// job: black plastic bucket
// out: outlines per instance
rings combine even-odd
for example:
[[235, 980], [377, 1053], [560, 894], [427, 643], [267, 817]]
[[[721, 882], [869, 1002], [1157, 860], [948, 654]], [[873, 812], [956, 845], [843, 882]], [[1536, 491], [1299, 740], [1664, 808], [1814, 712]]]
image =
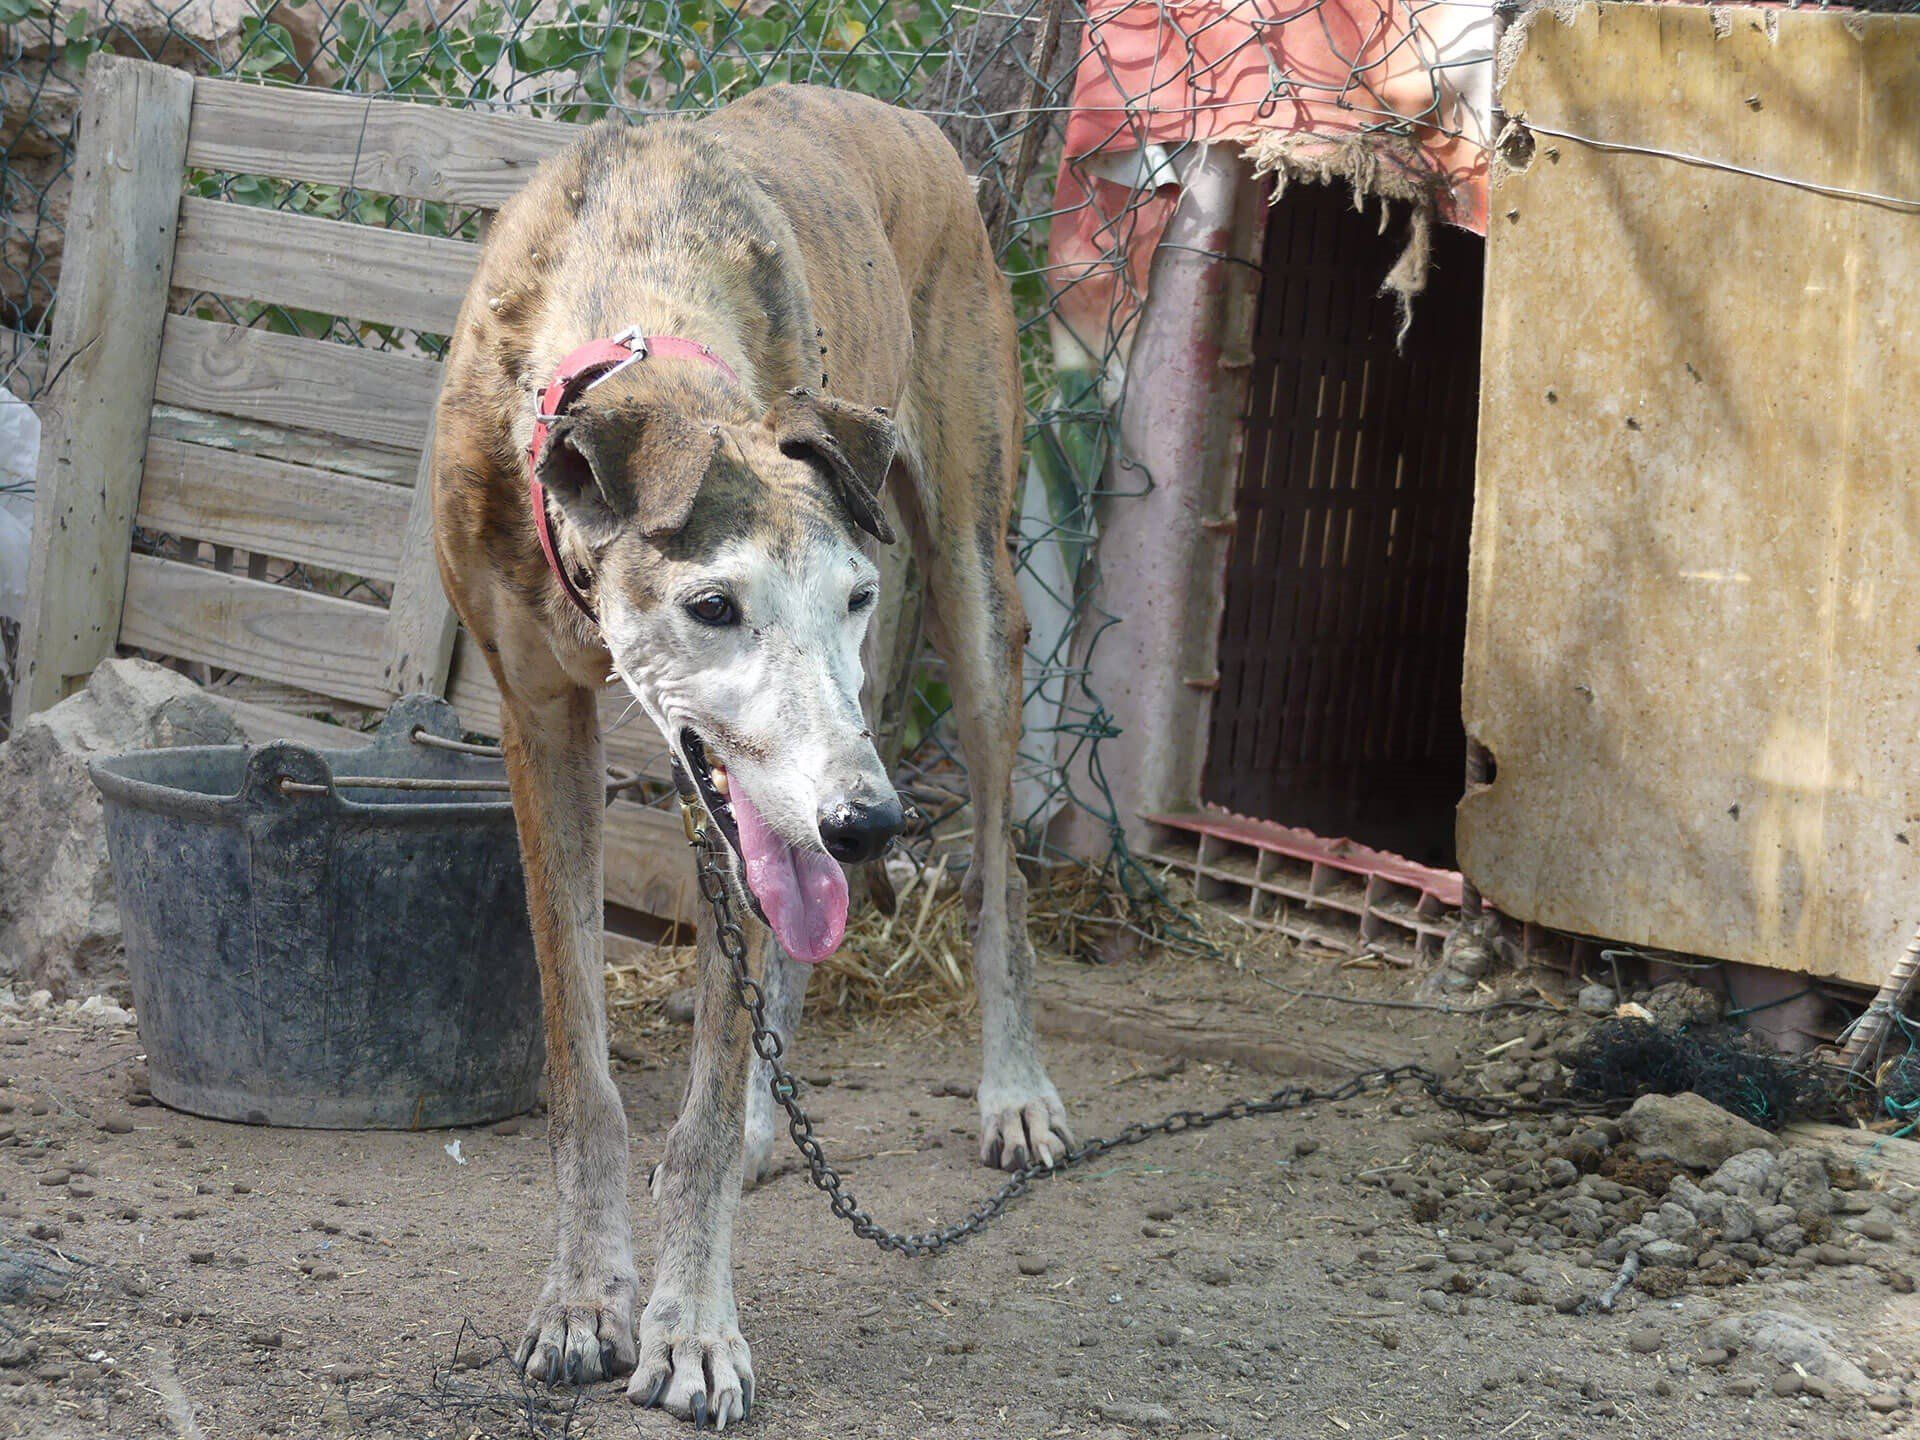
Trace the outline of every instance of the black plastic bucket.
[[480, 1123], [523, 1112], [535, 1102], [543, 1058], [540, 996], [511, 805], [502, 792], [334, 786], [334, 776], [471, 781], [502, 778], [502, 762], [421, 744], [415, 732], [458, 741], [454, 711], [432, 697], [410, 696], [394, 704], [371, 746], [324, 752], [291, 743], [146, 751], [97, 760], [89, 768], [101, 793], [140, 1033], [155, 1098], [182, 1111], [249, 1123], [332, 1128], [416, 1128]]

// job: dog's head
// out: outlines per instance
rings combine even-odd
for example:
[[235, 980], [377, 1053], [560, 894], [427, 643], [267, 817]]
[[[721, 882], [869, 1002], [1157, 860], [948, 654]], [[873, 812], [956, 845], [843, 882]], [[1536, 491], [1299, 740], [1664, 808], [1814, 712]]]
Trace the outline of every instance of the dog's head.
[[734, 879], [794, 958], [811, 961], [833, 952], [844, 934], [848, 899], [842, 864], [876, 859], [903, 826], [902, 807], [874, 748], [860, 705], [862, 641], [878, 596], [878, 571], [862, 550], [860, 534], [893, 540], [878, 495], [896, 448], [896, 432], [886, 413], [795, 390], [759, 424], [716, 424], [645, 398], [587, 396], [552, 427], [537, 472], [590, 561], [601, 628], [619, 674], [681, 759], [730, 846]]

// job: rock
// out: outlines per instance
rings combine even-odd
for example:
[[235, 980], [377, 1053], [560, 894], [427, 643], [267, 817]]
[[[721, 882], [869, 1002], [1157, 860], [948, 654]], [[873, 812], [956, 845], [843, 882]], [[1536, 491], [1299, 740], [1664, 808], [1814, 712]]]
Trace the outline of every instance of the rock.
[[1777, 1375], [1771, 1383], [1771, 1390], [1774, 1395], [1781, 1397], [1788, 1397], [1800, 1393], [1804, 1383], [1801, 1376], [1796, 1372], [1789, 1370]]
[[112, 658], [97, 668], [82, 691], [26, 720], [0, 750], [0, 860], [0, 981], [12, 977], [61, 995], [89, 995], [125, 987], [120, 922], [107, 854], [101, 801], [84, 767], [91, 758], [130, 750], [239, 742], [244, 738], [230, 715], [185, 677], [144, 660]]
[[1719, 1210], [1717, 1224], [1723, 1239], [1731, 1245], [1751, 1240], [1756, 1232], [1756, 1227], [1753, 1208], [1743, 1199], [1729, 1196]]
[[1760, 1206], [1754, 1213], [1754, 1224], [1757, 1233], [1764, 1236], [1795, 1220], [1795, 1213], [1790, 1206], [1774, 1204]]
[[1662, 1348], [1663, 1340], [1659, 1331], [1650, 1327], [1642, 1327], [1631, 1332], [1628, 1338], [1629, 1349], [1637, 1354], [1654, 1354]]
[[691, 1024], [695, 1018], [696, 998], [696, 990], [692, 987], [686, 987], [670, 992], [664, 1004], [664, 1012], [667, 1019], [676, 1023]]
[[1903, 1401], [1900, 1395], [1888, 1392], [1878, 1392], [1868, 1397], [1866, 1403], [1871, 1411], [1881, 1414], [1891, 1414], [1902, 1408]]
[[1708, 1330], [1707, 1339], [1712, 1344], [1735, 1351], [1760, 1355], [1788, 1368], [1796, 1366], [1810, 1376], [1818, 1376], [1835, 1389], [1864, 1396], [1874, 1388], [1862, 1371], [1838, 1349], [1834, 1330], [1787, 1309], [1764, 1309], [1716, 1321]]
[[1645, 1095], [1635, 1102], [1622, 1121], [1625, 1134], [1638, 1148], [1643, 1159], [1663, 1159], [1691, 1170], [1712, 1171], [1740, 1152], [1754, 1149], [1777, 1150], [1780, 1143], [1767, 1133], [1690, 1091], [1675, 1096]]
[[1019, 1273], [1028, 1276], [1037, 1276], [1044, 1275], [1049, 1267], [1046, 1259], [1038, 1256], [1027, 1255], [1018, 1257], [1017, 1262]]
[[1790, 1149], [1780, 1156], [1772, 1177], [1776, 1202], [1789, 1206], [1800, 1216], [1809, 1213], [1819, 1216], [1831, 1215], [1834, 1207], [1833, 1194], [1825, 1164], [1820, 1156], [1810, 1150]]
[[1178, 1422], [1172, 1411], [1164, 1405], [1125, 1401], [1094, 1401], [1094, 1408], [1101, 1418], [1111, 1423], [1139, 1430], [1158, 1430], [1174, 1426]]
[[1651, 1266], [1663, 1266], [1682, 1268], [1691, 1266], [1697, 1252], [1693, 1247], [1682, 1242], [1669, 1239], [1657, 1239], [1641, 1246], [1639, 1253], [1644, 1264]]
[[1857, 1233], [1870, 1240], [1878, 1242], [1892, 1241], [1896, 1232], [1891, 1217], [1884, 1214], [1870, 1213], [1859, 1221], [1856, 1227]]
[[1804, 1229], [1796, 1223], [1789, 1223], [1766, 1233], [1763, 1238], [1766, 1248], [1777, 1255], [1790, 1256], [1797, 1254], [1806, 1244]]
[[1643, 1217], [1642, 1223], [1660, 1238], [1687, 1241], [1693, 1241], [1699, 1234], [1699, 1220], [1684, 1206], [1671, 1200], [1661, 1204], [1657, 1209]]
[[1756, 1206], [1767, 1203], [1773, 1186], [1776, 1157], [1774, 1151], [1766, 1148], [1756, 1148], [1740, 1152], [1729, 1158], [1702, 1182], [1706, 1190], [1740, 1198]]
[[1604, 984], [1594, 983], [1585, 986], [1579, 991], [1576, 1003], [1580, 1011], [1590, 1016], [1603, 1017], [1611, 1015], [1618, 1003], [1618, 996], [1613, 988]]
[[1683, 981], [1665, 983], [1654, 989], [1642, 1003], [1657, 1023], [1670, 1028], [1700, 1027], [1717, 1023], [1722, 1017], [1723, 1003], [1719, 997], [1702, 987]]

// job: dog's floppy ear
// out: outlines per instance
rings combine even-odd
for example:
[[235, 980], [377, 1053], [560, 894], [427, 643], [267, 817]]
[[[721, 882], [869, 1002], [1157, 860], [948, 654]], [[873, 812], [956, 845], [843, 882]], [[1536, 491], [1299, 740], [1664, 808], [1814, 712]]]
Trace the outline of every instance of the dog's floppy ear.
[[884, 409], [857, 406], [801, 388], [787, 392], [766, 419], [780, 449], [790, 457], [810, 460], [820, 465], [855, 525], [886, 544], [896, 539], [878, 497], [898, 443], [897, 431]]
[[630, 522], [651, 539], [670, 535], [683, 528], [718, 444], [717, 431], [667, 406], [632, 405], [606, 410], [585, 410], [554, 421], [538, 463], [538, 478], [592, 547], [608, 543]]

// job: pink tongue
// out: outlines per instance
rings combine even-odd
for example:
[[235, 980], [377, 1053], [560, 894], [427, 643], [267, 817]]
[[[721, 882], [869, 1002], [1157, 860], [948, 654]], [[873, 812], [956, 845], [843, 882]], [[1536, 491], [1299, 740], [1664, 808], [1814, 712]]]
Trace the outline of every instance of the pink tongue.
[[813, 963], [831, 954], [840, 945], [846, 926], [849, 900], [846, 879], [839, 863], [825, 853], [795, 848], [772, 831], [735, 780], [730, 793], [749, 885], [782, 947], [796, 960]]

